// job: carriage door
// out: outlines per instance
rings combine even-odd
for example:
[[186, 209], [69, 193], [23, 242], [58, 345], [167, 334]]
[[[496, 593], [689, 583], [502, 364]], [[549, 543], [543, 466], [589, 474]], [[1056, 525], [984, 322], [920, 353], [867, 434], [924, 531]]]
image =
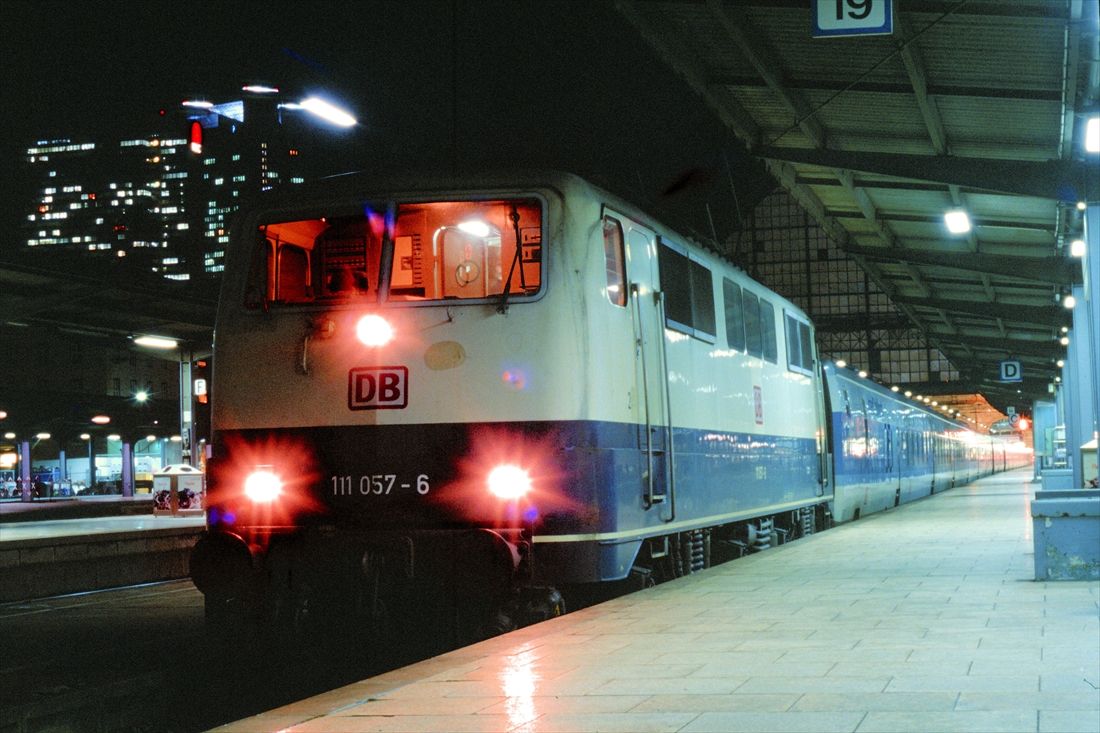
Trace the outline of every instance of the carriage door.
[[[635, 342], [635, 388], [639, 446], [643, 463], [641, 487], [645, 509], [668, 502], [672, 486], [672, 463], [668, 400], [667, 367], [664, 350], [664, 323], [657, 263], [657, 242], [655, 233], [623, 217], [618, 217], [623, 223], [625, 232], [627, 268]], [[671, 512], [661, 511], [663, 519], [671, 519]]]

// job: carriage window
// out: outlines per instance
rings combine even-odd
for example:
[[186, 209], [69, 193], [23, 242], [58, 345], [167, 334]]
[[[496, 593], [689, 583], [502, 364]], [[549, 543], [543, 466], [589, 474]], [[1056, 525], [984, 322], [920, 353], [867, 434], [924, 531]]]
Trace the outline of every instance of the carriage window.
[[743, 296], [743, 304], [746, 338], [746, 351], [750, 356], [762, 357], [762, 342], [760, 322], [760, 309], [758, 296], [745, 290]]
[[774, 309], [772, 305], [768, 300], [760, 299], [760, 312], [762, 331], [762, 351], [764, 359], [772, 363], [777, 363], [777, 341], [775, 323]]
[[788, 366], [791, 371], [811, 373], [813, 369], [813, 347], [810, 326], [787, 313], [785, 321], [786, 339], [788, 354]]
[[723, 277], [723, 295], [727, 341], [728, 347], [743, 352], [745, 348], [745, 336], [742, 303], [742, 292], [740, 287], [727, 279]]
[[665, 314], [667, 326], [713, 343], [716, 333], [712, 274], [707, 267], [662, 243], [659, 249], [659, 263], [661, 284], [665, 297]]
[[[441, 301], [490, 299], [508, 292], [514, 303], [539, 292], [542, 285], [542, 204], [535, 198], [404, 203], [368, 202], [356, 206], [354, 211], [261, 225], [246, 298], [248, 307], [315, 302]], [[387, 217], [391, 222], [387, 237]]]
[[603, 224], [603, 234], [607, 291], [607, 297], [612, 304], [619, 306], [626, 306], [626, 298], [623, 232], [621, 223], [612, 217], [604, 217]]

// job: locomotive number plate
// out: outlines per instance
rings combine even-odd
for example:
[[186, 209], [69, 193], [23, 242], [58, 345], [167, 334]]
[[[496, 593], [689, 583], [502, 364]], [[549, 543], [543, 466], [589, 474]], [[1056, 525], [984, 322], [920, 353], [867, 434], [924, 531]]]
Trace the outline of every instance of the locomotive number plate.
[[386, 366], [384, 367], [361, 367], [353, 368], [349, 371], [348, 392], [348, 406], [349, 410], [404, 409], [408, 403], [408, 368], [403, 366]]

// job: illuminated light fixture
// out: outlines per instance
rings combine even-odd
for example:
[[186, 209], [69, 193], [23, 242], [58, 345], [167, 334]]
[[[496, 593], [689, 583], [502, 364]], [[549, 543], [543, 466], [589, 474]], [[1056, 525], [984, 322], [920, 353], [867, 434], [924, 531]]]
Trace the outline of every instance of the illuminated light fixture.
[[930, 403], [930, 398], [928, 397], [923, 397], [923, 399], [922, 401], [926, 404]]
[[91, 435], [88, 433], [81, 433], [79, 437], [82, 440], [87, 441], [91, 439]]
[[1076, 305], [1076, 299], [1072, 294], [1068, 294], [1062, 301], [1063, 306], [1068, 309], [1073, 309]]
[[1018, 429], [1021, 431], [1026, 431], [1030, 425], [1029, 421], [1025, 418], [1020, 418], [1018, 422]]
[[9, 452], [0, 454], [0, 467], [9, 469], [15, 466], [18, 461], [18, 457], [16, 453]]
[[107, 436], [109, 441], [120, 441], [121, 439], [121, 435], [116, 433], [114, 433]]
[[181, 104], [182, 106], [195, 108], [210, 109], [214, 107], [214, 103], [203, 100], [184, 100]]
[[908, 397], [912, 397], [912, 393], [910, 390], [906, 390], [904, 393], [904, 394], [908, 399]]
[[949, 231], [954, 234], [961, 234], [971, 231], [971, 224], [967, 212], [961, 209], [957, 209], [946, 212], [944, 216], [945, 223]]
[[10, 440], [12, 440], [16, 438], [16, 434], [13, 432], [8, 432], [4, 433], [4, 438]]
[[897, 385], [893, 385], [892, 387], [891, 385], [891, 391], [896, 393], [900, 391], [900, 389]]
[[1068, 333], [1069, 329], [1069, 327], [1068, 326], [1065, 326], [1061, 327], [1061, 333], [1066, 334]]
[[1076, 205], [1077, 210], [1081, 211], [1085, 211], [1087, 208], [1087, 203], [1084, 201], [1078, 201]]
[[347, 112], [317, 97], [310, 97], [300, 102], [298, 106], [327, 121], [341, 127], [351, 127], [357, 124], [357, 120]]
[[147, 435], [145, 438], [146, 442], [147, 442], [151, 443], [156, 441], [156, 439], [157, 439], [155, 435]]
[[867, 378], [868, 374], [865, 370], [861, 370], [857, 373], [860, 378]]
[[272, 93], [278, 93], [279, 89], [278, 88], [262, 85], [246, 85], [242, 87], [242, 91], [254, 93], [261, 93], [265, 94]]
[[847, 366], [847, 362], [843, 359], [838, 359], [835, 363], [837, 367], [841, 368], [845, 368]]
[[938, 401], [934, 400], [932, 400], [930, 404], [934, 406], [936, 406], [938, 405]]
[[1100, 116], [1093, 116], [1086, 121], [1084, 146], [1087, 153], [1100, 153]]
[[356, 334], [358, 338], [364, 345], [373, 347], [382, 346], [391, 341], [394, 335], [392, 326], [383, 318], [375, 314], [368, 314], [360, 319], [356, 326]]
[[1060, 368], [1063, 368], [1066, 362], [1062, 359], [1058, 359], [1056, 362], [1056, 366]]
[[518, 499], [531, 490], [531, 479], [526, 471], [514, 465], [506, 464], [495, 467], [488, 475], [488, 486], [490, 493], [502, 499]]
[[101, 414], [92, 417], [91, 422], [98, 425], [105, 425], [110, 423], [111, 419], [109, 416]]
[[0, 410], [0, 419], [4, 419], [7, 418], [8, 414], [5, 410]]
[[174, 339], [165, 337], [146, 335], [134, 338], [133, 342], [137, 345], [160, 349], [175, 349], [178, 345], [178, 341]]
[[172, 442], [182, 442], [182, 436], [180, 435], [173, 435], [168, 439]]
[[48, 432], [40, 432], [35, 435], [36, 440], [48, 440], [51, 438], [51, 434]]
[[1054, 379], [1056, 383], [1060, 383], [1061, 381], [1061, 377], [1056, 375]]
[[1086, 253], [1086, 244], [1084, 240], [1079, 238], [1072, 241], [1070, 245], [1070, 255], [1077, 258], [1083, 258]]
[[141, 390], [134, 394], [134, 398], [139, 402], [144, 402], [148, 400], [149, 396], [148, 392], [144, 390]]
[[471, 235], [483, 238], [489, 236], [491, 230], [488, 224], [479, 220], [470, 220], [459, 223], [457, 226], [460, 230]]
[[269, 503], [275, 500], [282, 492], [282, 481], [276, 474], [265, 468], [261, 468], [249, 474], [244, 483], [244, 492], [248, 498], [257, 503]]
[[1059, 343], [1063, 346], [1068, 346], [1070, 342], [1068, 336], [1062, 336], [1059, 341]]

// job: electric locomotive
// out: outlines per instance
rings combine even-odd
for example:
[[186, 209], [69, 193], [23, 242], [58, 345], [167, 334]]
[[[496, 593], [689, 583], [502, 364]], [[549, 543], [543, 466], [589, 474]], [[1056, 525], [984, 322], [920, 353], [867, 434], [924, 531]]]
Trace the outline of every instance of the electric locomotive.
[[826, 520], [830, 498], [823, 384], [815, 355], [812, 323], [796, 306], [627, 203], [568, 173], [534, 172], [462, 179], [421, 177], [381, 182], [357, 175], [340, 177], [285, 197], [274, 196], [239, 218], [233, 231], [216, 325], [206, 533], [192, 555], [192, 575], [213, 621], [244, 616], [300, 619], [321, 614], [381, 616], [423, 589], [451, 588], [486, 613], [517, 606], [536, 618], [562, 612], [558, 587], [675, 576], [701, 569], [718, 559], [813, 531]]

